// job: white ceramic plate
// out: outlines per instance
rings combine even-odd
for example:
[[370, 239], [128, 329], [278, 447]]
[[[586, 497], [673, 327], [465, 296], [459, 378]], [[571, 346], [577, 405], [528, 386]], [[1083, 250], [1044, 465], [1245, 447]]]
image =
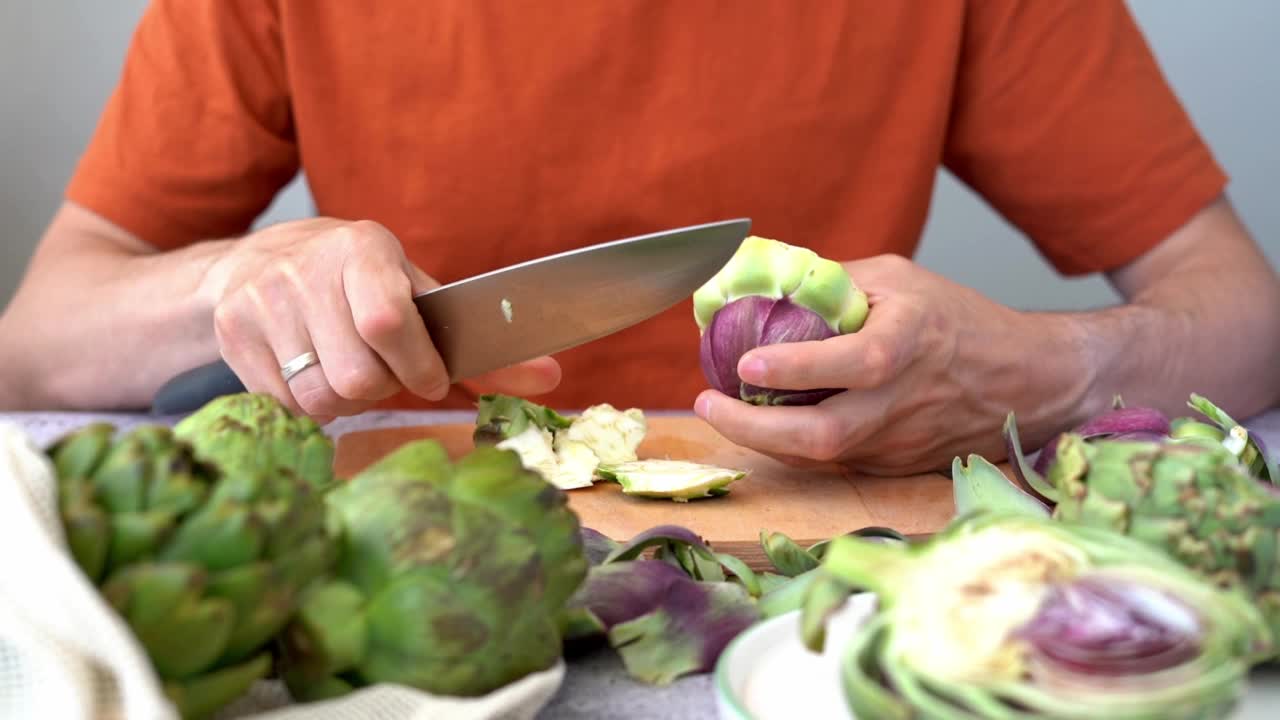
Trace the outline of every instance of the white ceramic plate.
[[812, 652], [803, 645], [800, 634], [800, 610], [793, 611], [757, 624], [734, 639], [720, 656], [715, 671], [715, 689], [718, 712], [722, 720], [853, 720], [854, 716], [847, 707], [840, 682], [839, 663], [848, 640], [859, 625], [867, 620], [874, 608], [875, 598], [869, 592], [851, 596], [843, 608], [832, 617], [827, 628], [827, 641], [822, 653]]

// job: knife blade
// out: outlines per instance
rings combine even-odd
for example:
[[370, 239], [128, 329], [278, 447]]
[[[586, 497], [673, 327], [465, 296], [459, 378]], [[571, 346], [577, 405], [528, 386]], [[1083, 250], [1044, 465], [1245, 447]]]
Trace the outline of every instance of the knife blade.
[[[741, 218], [678, 228], [611, 241], [523, 262], [418, 293], [413, 300], [453, 382], [588, 343], [651, 318], [684, 300], [728, 262], [750, 230], [750, 218]], [[221, 395], [243, 392], [244, 386], [224, 362], [218, 361], [179, 374], [160, 388], [152, 402], [153, 414], [188, 413]]]

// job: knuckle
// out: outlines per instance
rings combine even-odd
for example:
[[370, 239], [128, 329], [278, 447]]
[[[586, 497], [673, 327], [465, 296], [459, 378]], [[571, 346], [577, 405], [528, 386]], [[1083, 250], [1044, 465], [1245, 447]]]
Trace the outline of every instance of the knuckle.
[[369, 364], [363, 363], [332, 370], [330, 378], [333, 390], [340, 398], [355, 400], [371, 400], [380, 398], [387, 384], [384, 373]]
[[808, 437], [808, 456], [816, 461], [827, 462], [835, 460], [843, 453], [844, 435], [839, 423], [833, 416], [822, 416], [811, 425]]
[[387, 227], [376, 221], [368, 219], [362, 219], [352, 223], [351, 227], [355, 234], [361, 237], [383, 241], [394, 239], [393, 235]]
[[334, 416], [342, 414], [344, 403], [334, 390], [324, 383], [310, 383], [294, 388], [293, 393], [299, 407], [309, 415]]
[[218, 303], [213, 312], [213, 325], [216, 337], [222, 346], [235, 346], [239, 345], [246, 333], [244, 320], [239, 312], [231, 302]]
[[398, 304], [387, 300], [368, 303], [353, 309], [355, 316], [354, 320], [357, 331], [362, 338], [371, 342], [379, 342], [399, 336], [408, 326], [408, 312]]
[[885, 340], [878, 338], [868, 338], [861, 348], [862, 360], [862, 371], [864, 383], [869, 386], [880, 386], [889, 380], [892, 373], [893, 355], [893, 350]]

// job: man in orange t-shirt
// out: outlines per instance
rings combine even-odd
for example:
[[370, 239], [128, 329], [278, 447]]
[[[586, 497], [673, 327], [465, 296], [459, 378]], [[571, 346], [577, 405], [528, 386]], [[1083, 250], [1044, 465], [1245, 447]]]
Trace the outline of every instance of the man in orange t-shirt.
[[[1241, 416], [1265, 409], [1280, 395], [1271, 359], [1280, 353], [1280, 285], [1224, 197], [1226, 177], [1188, 119], [1121, 1], [717, 3], [626, 0], [529, 4], [491, 1], [313, 3], [296, 0], [155, 0], [139, 24], [120, 79], [18, 293], [0, 322], [0, 360], [11, 382], [0, 402], [20, 409], [144, 407], [167, 378], [222, 356], [246, 384], [323, 419], [376, 407], [469, 407], [478, 391], [506, 391], [570, 410], [599, 402], [658, 409], [691, 407], [732, 441], [794, 461], [838, 459], [867, 472], [897, 472], [939, 467], [961, 452], [1002, 456], [999, 428], [1007, 410], [1017, 410], [1029, 445], [1100, 410], [1119, 392], [1129, 401], [1180, 411], [1190, 390], [1205, 393]], [[752, 217], [753, 231], [842, 261], [872, 300], [871, 318], [862, 332], [825, 341], [760, 348], [738, 366], [744, 381], [768, 387], [849, 389], [813, 407], [755, 407], [706, 389], [689, 302], [602, 341], [451, 386], [409, 299], [415, 291], [534, 257], [636, 234], [738, 216]], [[911, 263], [940, 165], [955, 174], [1025, 234], [1051, 265], [1065, 275], [1106, 273], [1126, 302], [1088, 313], [1016, 312]], [[253, 222], [300, 170], [316, 202], [317, 217], [251, 232]], [[320, 361], [286, 383], [280, 366], [313, 349]]]

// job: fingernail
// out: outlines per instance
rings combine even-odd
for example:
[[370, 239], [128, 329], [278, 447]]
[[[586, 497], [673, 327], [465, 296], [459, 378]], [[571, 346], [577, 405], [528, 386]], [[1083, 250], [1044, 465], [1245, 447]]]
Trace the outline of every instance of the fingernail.
[[711, 419], [711, 405], [710, 398], [704, 395], [698, 398], [695, 403], [695, 413], [709, 423]]
[[443, 400], [448, 394], [450, 389], [450, 385], [446, 383], [435, 388], [426, 395], [426, 399], [433, 402]]
[[747, 356], [741, 361], [738, 369], [740, 377], [744, 380], [750, 383], [757, 384], [763, 383], [767, 370], [767, 363], [762, 358], [751, 356]]

